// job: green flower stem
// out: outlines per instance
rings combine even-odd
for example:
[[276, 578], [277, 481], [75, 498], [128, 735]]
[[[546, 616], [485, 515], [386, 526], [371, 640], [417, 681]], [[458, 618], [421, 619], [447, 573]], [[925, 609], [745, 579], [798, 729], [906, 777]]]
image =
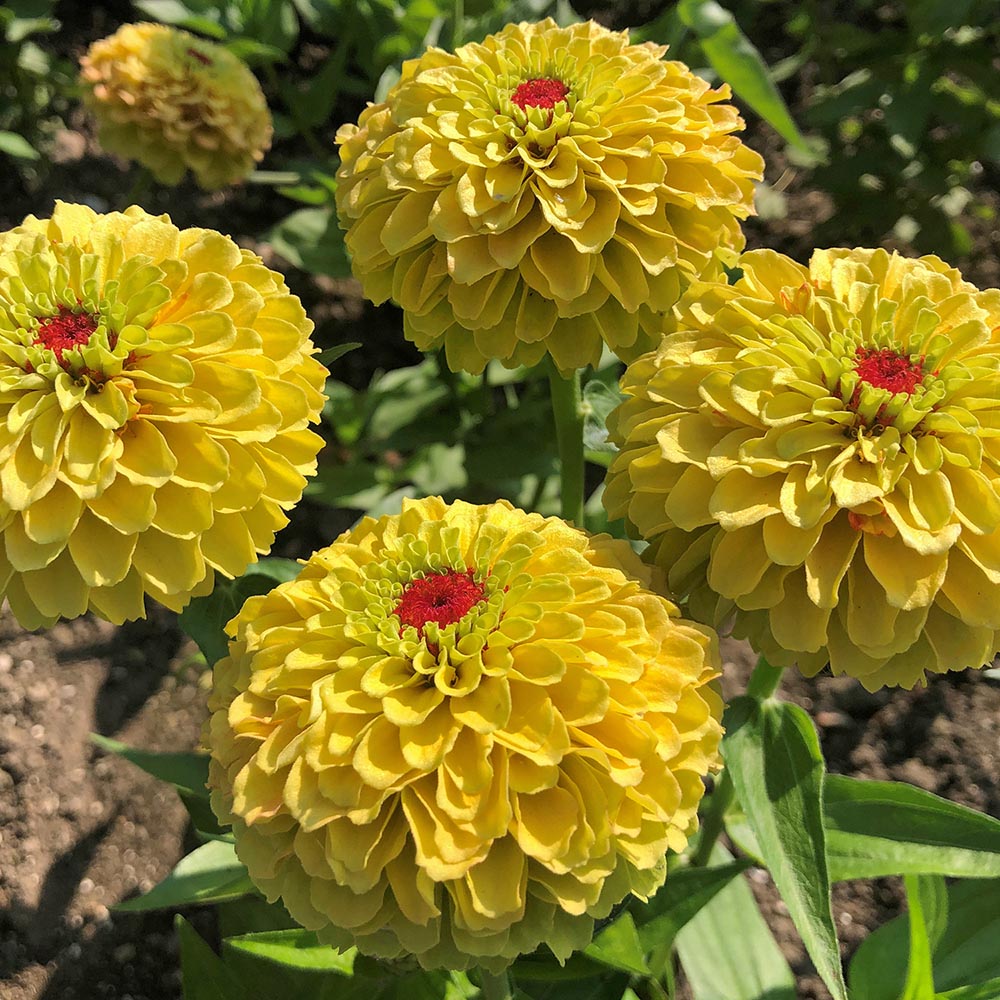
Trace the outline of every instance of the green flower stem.
[[[702, 867], [708, 864], [714, 846], [723, 828], [725, 814], [734, 797], [734, 789], [728, 770], [724, 770], [720, 776], [703, 819], [698, 847], [691, 859], [691, 866]], [[762, 701], [772, 696], [778, 687], [784, 668], [772, 666], [761, 654], [747, 684], [747, 695]]]
[[478, 971], [480, 986], [480, 994], [483, 1000], [511, 1000], [512, 994], [509, 978], [506, 972], [494, 974], [480, 967]]
[[562, 378], [555, 368], [551, 367], [549, 372], [550, 390], [560, 462], [561, 494], [561, 513], [563, 518], [573, 522], [579, 527], [584, 527], [583, 507], [584, 503], [584, 453], [583, 440], [584, 416], [582, 408], [581, 379], [580, 370], [575, 370], [569, 379]]
[[762, 701], [772, 696], [777, 689], [785, 668], [773, 666], [761, 654], [747, 684], [747, 694], [756, 699]]
[[691, 858], [690, 864], [694, 867], [704, 867], [708, 865], [712, 851], [724, 825], [725, 814], [734, 797], [734, 789], [728, 770], [724, 770], [717, 782], [701, 825], [701, 834], [697, 849]]
[[455, 49], [463, 44], [464, 36], [464, 23], [465, 17], [464, 0], [453, 0], [453, 19], [452, 48]]

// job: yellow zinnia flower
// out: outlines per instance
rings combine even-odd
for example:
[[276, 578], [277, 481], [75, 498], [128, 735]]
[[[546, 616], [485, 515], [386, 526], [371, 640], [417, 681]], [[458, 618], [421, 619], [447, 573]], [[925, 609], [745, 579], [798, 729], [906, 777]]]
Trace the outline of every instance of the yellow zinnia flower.
[[323, 440], [307, 427], [318, 420], [326, 371], [312, 356], [311, 323], [280, 275], [264, 267], [258, 257], [212, 230], [179, 228], [136, 207], [102, 216], [83, 206], [58, 203], [50, 220], [29, 216], [20, 227], [0, 235], [0, 593], [24, 627], [35, 628], [91, 610], [116, 623], [143, 616], [145, 593], [176, 611], [193, 595], [211, 591], [215, 572], [235, 576], [271, 546], [274, 532], [288, 522], [284, 511], [298, 502]]
[[751, 212], [752, 180], [761, 176], [762, 160], [731, 134], [743, 126], [724, 86], [714, 91], [680, 62], [663, 61], [666, 46], [629, 44], [627, 32], [613, 33], [590, 21], [561, 29], [550, 18], [538, 24], [510, 24], [500, 33], [450, 54], [434, 48], [404, 65], [402, 77], [383, 103], [367, 107], [357, 126], [343, 125], [337, 205], [356, 274], [368, 298], [379, 304], [392, 297], [404, 310], [405, 335], [423, 350], [445, 345], [449, 367], [477, 373], [494, 357], [510, 367], [536, 363], [548, 352], [562, 372], [597, 363], [604, 342], [623, 357], [633, 357], [657, 343], [665, 314], [691, 278], [720, 274], [720, 262], [744, 245], [739, 223]]
[[687, 596], [694, 616], [722, 621], [735, 609], [736, 634], [745, 636], [774, 663], [797, 665], [810, 676], [829, 662], [834, 673], [856, 676], [870, 691], [887, 684], [911, 687], [933, 673], [989, 662], [1000, 641], [1000, 290], [979, 291], [936, 256], [908, 259], [880, 250], [817, 250], [807, 269], [772, 251], [747, 252], [740, 261], [744, 276], [732, 287], [721, 283], [693, 286], [679, 307], [679, 330], [629, 368], [622, 383], [628, 399], [610, 418], [612, 436], [622, 449], [610, 468], [605, 500], [612, 516], [626, 516], [652, 545], [652, 558], [667, 570], [673, 592]]
[[414, 954], [423, 966], [500, 968], [544, 942], [561, 960], [590, 941], [594, 921], [630, 892], [645, 898], [662, 882], [666, 849], [681, 850], [694, 826], [705, 774], [718, 768], [721, 702], [709, 682], [718, 674], [717, 636], [705, 628], [678, 619], [675, 606], [648, 590], [651, 574], [627, 544], [499, 503], [481, 506], [430, 499], [405, 502], [402, 515], [367, 518], [310, 559], [298, 578], [248, 602], [230, 624], [230, 655], [216, 665], [208, 733], [214, 810], [234, 830], [237, 851], [257, 885], [327, 943], [385, 957]]
[[144, 164], [162, 184], [176, 185], [190, 168], [200, 186], [210, 191], [241, 180], [253, 170], [271, 144], [272, 128], [270, 113], [257, 79], [242, 61], [226, 49], [187, 32], [161, 24], [125, 24], [115, 34], [94, 43], [80, 62], [84, 102], [97, 119], [99, 142], [108, 151]]

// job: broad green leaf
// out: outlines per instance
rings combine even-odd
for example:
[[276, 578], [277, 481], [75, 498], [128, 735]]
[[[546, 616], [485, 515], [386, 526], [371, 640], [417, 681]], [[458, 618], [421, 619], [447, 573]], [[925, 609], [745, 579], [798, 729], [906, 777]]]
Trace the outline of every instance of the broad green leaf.
[[[751, 890], [744, 878], [733, 879], [691, 918], [675, 938], [680, 960], [696, 1000], [796, 1000], [794, 977], [757, 906]], [[711, 867], [727, 866], [733, 859], [719, 844], [712, 852]]]
[[193, 599], [180, 614], [179, 623], [183, 631], [197, 643], [210, 667], [227, 654], [228, 640], [224, 627], [239, 612], [248, 597], [266, 593], [279, 584], [295, 578], [302, 568], [293, 560], [271, 557], [267, 557], [248, 567], [243, 576], [231, 581], [217, 578], [214, 590], [207, 596]]
[[115, 907], [115, 911], [138, 912], [160, 909], [172, 909], [194, 904], [212, 903], [239, 897], [255, 891], [244, 866], [237, 858], [233, 844], [226, 841], [213, 840], [199, 847], [180, 861], [169, 875], [145, 895], [122, 902]]
[[319, 274], [335, 277], [348, 277], [351, 273], [350, 263], [336, 215], [329, 207], [319, 208], [303, 208], [291, 214], [271, 229], [266, 237], [275, 251], [294, 266], [313, 274]]
[[175, 928], [179, 939], [184, 1000], [257, 1000], [256, 991], [249, 992], [246, 985], [223, 962], [184, 918], [179, 915], [175, 918]]
[[661, 977], [667, 968], [676, 936], [690, 920], [738, 875], [751, 865], [750, 860], [742, 859], [731, 864], [702, 868], [681, 868], [669, 873], [663, 886], [644, 906], [634, 908], [633, 913], [638, 925], [638, 936], [644, 950], [649, 955], [648, 964], [653, 977]]
[[1000, 877], [1000, 820], [946, 800], [934, 794], [903, 783], [865, 780], [828, 774], [824, 784], [824, 823], [827, 834], [827, 854], [831, 881], [899, 874], [935, 874], [970, 877]]
[[[1000, 978], [1000, 949], [996, 946], [1000, 937], [1000, 880], [973, 879], [957, 881], [947, 886], [947, 925], [936, 941], [931, 938], [934, 986], [938, 994], [980, 986]], [[862, 942], [849, 965], [850, 1000], [899, 1000], [905, 985], [909, 951], [909, 918], [905, 913], [877, 929]], [[974, 1000], [995, 1000], [1000, 993], [973, 994]]]
[[947, 900], [944, 882], [940, 876], [906, 876], [905, 880], [909, 912], [909, 951], [907, 976], [901, 1000], [933, 1000], [934, 991], [932, 953], [933, 942], [938, 941], [947, 924]]
[[271, 962], [301, 970], [321, 971], [349, 977], [353, 972], [356, 949], [350, 949], [342, 953], [331, 946], [320, 944], [315, 933], [301, 928], [254, 933], [228, 938], [224, 946], [242, 951]]
[[207, 754], [192, 752], [158, 752], [138, 749], [96, 733], [90, 733], [90, 740], [101, 749], [122, 757], [146, 772], [163, 781], [173, 785], [180, 791], [208, 799], [207, 783], [209, 758]]
[[583, 952], [585, 956], [610, 967], [625, 972], [642, 975], [649, 975], [649, 969], [646, 963], [644, 951], [632, 915], [626, 911], [599, 932]]
[[726, 733], [721, 750], [736, 791], [769, 870], [810, 955], [835, 1000], [847, 1000], [830, 900], [830, 885], [825, 852], [822, 801], [824, 763], [814, 725], [802, 708], [770, 699], [762, 703], [748, 696], [733, 700], [723, 717]]
[[35, 149], [25, 138], [16, 133], [8, 131], [0, 131], [0, 152], [17, 159], [28, 160], [37, 160], [40, 154]]
[[809, 149], [809, 145], [799, 131], [770, 76], [768, 69], [759, 52], [740, 29], [731, 13], [714, 0], [679, 0], [677, 11], [680, 18], [697, 36], [705, 54], [716, 71], [748, 105], [769, 123], [788, 142], [804, 151]]

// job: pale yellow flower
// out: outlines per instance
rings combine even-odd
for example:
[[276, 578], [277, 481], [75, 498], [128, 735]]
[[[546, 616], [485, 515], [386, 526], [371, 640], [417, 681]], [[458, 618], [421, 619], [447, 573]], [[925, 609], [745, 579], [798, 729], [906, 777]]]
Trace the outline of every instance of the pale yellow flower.
[[672, 603], [648, 590], [652, 574], [626, 544], [498, 503], [479, 506], [433, 498], [405, 503], [402, 515], [368, 518], [310, 559], [297, 579], [250, 601], [230, 623], [230, 655], [217, 664], [208, 728], [213, 805], [220, 819], [233, 825], [237, 851], [260, 889], [324, 942], [388, 958], [413, 953], [424, 967], [501, 967], [544, 942], [561, 960], [590, 941], [594, 922], [629, 893], [645, 898], [663, 881], [665, 851], [683, 849], [695, 823], [704, 775], [718, 768], [721, 702], [710, 683], [718, 668], [717, 638], [709, 629], [680, 620]]
[[27, 218], [20, 227], [0, 235], [0, 589], [22, 626], [34, 628], [92, 611], [116, 623], [143, 616], [145, 594], [174, 609], [212, 589], [215, 573], [237, 576], [269, 546], [314, 470], [322, 439], [310, 429], [322, 409], [325, 369], [313, 358], [312, 325], [280, 276], [227, 237], [206, 229], [177, 229], [166, 216], [152, 217], [139, 208], [100, 216], [85, 206], [58, 203], [50, 219]]
[[792, 663], [811, 675], [830, 662], [834, 673], [855, 675], [868, 688], [921, 683], [927, 674], [985, 664], [1000, 645], [1000, 290], [979, 291], [937, 257], [906, 259], [880, 250], [818, 250], [807, 269], [772, 251], [747, 252], [740, 261], [744, 275], [733, 287], [720, 283], [693, 286], [679, 308], [679, 331], [629, 368], [622, 383], [628, 398], [609, 422], [621, 452], [612, 463], [605, 498], [610, 513], [627, 517], [651, 544], [651, 557], [668, 571], [672, 591], [687, 598], [696, 617], [721, 622], [734, 612], [736, 634], [747, 636], [773, 663]]
[[227, 49], [187, 32], [163, 24], [141, 23], [124, 25], [112, 35], [93, 43], [80, 63], [84, 102], [97, 121], [99, 141], [106, 150], [145, 165], [161, 183], [175, 185], [189, 168], [200, 186], [211, 191], [239, 181], [251, 173], [272, 142], [271, 116], [258, 81], [248, 67]]
[[434, 48], [404, 65], [402, 77], [383, 103], [369, 106], [356, 125], [343, 125], [337, 205], [355, 271], [367, 296], [378, 304], [391, 298], [403, 308], [405, 335], [424, 351], [444, 344], [450, 368], [478, 373], [494, 357], [510, 367], [538, 362], [548, 352], [562, 371], [597, 363], [604, 343], [628, 359], [656, 345], [665, 315], [692, 278], [721, 274], [721, 264], [744, 245], [738, 221], [751, 213], [753, 179], [761, 176], [762, 160], [732, 134], [743, 126], [724, 86], [714, 90], [681, 63], [662, 60], [667, 47], [629, 44], [627, 32], [613, 33], [590, 21], [561, 29], [550, 19], [537, 24], [510, 24], [497, 34], [449, 53]]

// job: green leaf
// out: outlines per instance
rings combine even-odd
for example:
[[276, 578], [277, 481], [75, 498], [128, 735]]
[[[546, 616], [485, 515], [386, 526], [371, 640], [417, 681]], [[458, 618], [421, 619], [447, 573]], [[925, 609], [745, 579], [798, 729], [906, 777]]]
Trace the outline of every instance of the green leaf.
[[244, 866], [236, 856], [234, 845], [227, 841], [213, 840], [199, 847], [181, 860], [167, 877], [145, 895], [124, 901], [113, 908], [120, 912], [141, 912], [160, 909], [172, 909], [194, 904], [212, 903], [239, 897], [255, 891]]
[[666, 971], [677, 934], [691, 919], [737, 876], [753, 864], [747, 858], [729, 864], [706, 868], [682, 868], [670, 872], [660, 890], [643, 906], [635, 908], [633, 912], [638, 924], [638, 936], [645, 952], [650, 956], [648, 962], [651, 974], [658, 979]]
[[227, 939], [224, 946], [236, 949], [281, 965], [297, 969], [335, 973], [348, 978], [353, 974], [354, 962], [357, 952], [352, 948], [342, 953], [329, 945], [320, 944], [315, 933], [301, 928], [253, 933]]
[[947, 924], [947, 898], [943, 879], [938, 876], [906, 876], [905, 880], [909, 910], [909, 955], [906, 981], [901, 1000], [933, 1000], [934, 991], [932, 953], [932, 939], [938, 941]]
[[25, 138], [16, 133], [8, 131], [0, 131], [0, 152], [17, 159], [28, 160], [38, 160], [40, 155]]
[[824, 763], [815, 729], [807, 714], [795, 705], [769, 700], [762, 703], [748, 696], [732, 701], [723, 719], [726, 732], [722, 747], [723, 756], [732, 777], [737, 797], [747, 816], [769, 870], [810, 955], [835, 1000], [847, 1000], [830, 900], [830, 885], [825, 852], [822, 801]]
[[788, 142], [804, 151], [810, 148], [798, 129], [770, 76], [769, 71], [759, 52], [740, 29], [731, 13], [714, 0], [679, 0], [677, 11], [683, 23], [697, 35], [705, 55], [723, 80], [730, 84], [734, 92], [770, 124]]
[[293, 560], [267, 557], [250, 566], [241, 577], [234, 580], [217, 580], [214, 590], [207, 596], [193, 599], [180, 614], [179, 623], [183, 631], [197, 643], [210, 667], [227, 654], [228, 640], [224, 627], [239, 612], [248, 597], [266, 593], [279, 584], [295, 578], [302, 568]]
[[[996, 946], [1000, 937], [1000, 880], [960, 880], [947, 886], [947, 925], [939, 937], [931, 936], [932, 957], [935, 989], [940, 993], [983, 987], [991, 981], [1000, 979], [1000, 949]], [[909, 951], [909, 917], [904, 914], [879, 928], [862, 941], [849, 966], [850, 1000], [899, 1000], [905, 985]], [[995, 1000], [1000, 993], [972, 993], [965, 1000]]]
[[[692, 917], [676, 937], [678, 954], [696, 1000], [796, 1000], [794, 977], [758, 908], [749, 885], [741, 876], [732, 880]], [[717, 844], [712, 853], [711, 867], [729, 864], [733, 857]]]
[[256, 997], [256, 992], [249, 993], [245, 985], [223, 962], [184, 918], [179, 915], [175, 919], [175, 927], [180, 943], [182, 982], [184, 1000], [247, 1000], [251, 997]]
[[319, 274], [335, 277], [348, 277], [351, 273], [350, 263], [335, 213], [328, 207], [318, 208], [305, 208], [295, 211], [271, 229], [266, 237], [273, 249], [292, 265], [313, 274]]
[[827, 833], [827, 852], [831, 881], [899, 874], [935, 874], [971, 877], [1000, 877], [1000, 820], [946, 800], [934, 794], [902, 783], [864, 780], [828, 774], [824, 784], [824, 823]]
[[360, 342], [351, 342], [334, 346], [322, 351], [316, 358], [320, 363], [329, 368], [332, 363], [348, 353], [363, 346]]
[[935, 994], [934, 1000], [996, 1000], [1000, 995], [1000, 976], [986, 982], [957, 988], [943, 993]]
[[587, 957], [617, 970], [640, 975], [649, 975], [650, 971], [645, 960], [645, 953], [632, 915], [626, 911], [599, 932], [583, 953]]
[[184, 792], [208, 799], [207, 784], [209, 755], [193, 752], [158, 752], [138, 749], [96, 733], [90, 733], [90, 741], [107, 752], [123, 757], [144, 771]]

